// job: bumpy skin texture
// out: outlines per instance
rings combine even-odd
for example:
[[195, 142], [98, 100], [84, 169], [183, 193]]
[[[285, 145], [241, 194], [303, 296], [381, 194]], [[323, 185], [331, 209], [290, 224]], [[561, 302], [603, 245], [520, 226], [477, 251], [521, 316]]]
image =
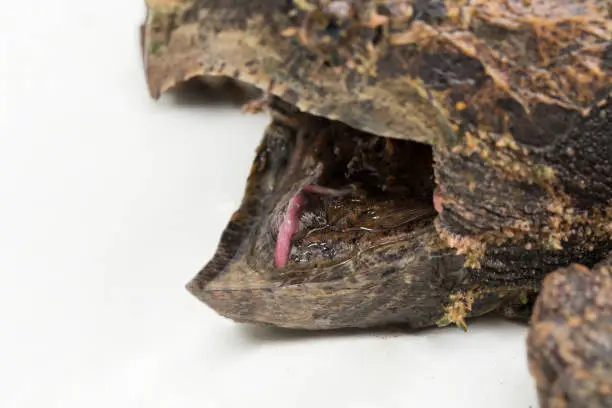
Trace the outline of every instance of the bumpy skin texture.
[[544, 281], [542, 290], [534, 311], [532, 324], [528, 338], [528, 350], [530, 369], [537, 382], [541, 408], [603, 408], [612, 406], [612, 253], [607, 260], [591, 270], [583, 266], [573, 265], [550, 274]]
[[548, 124], [545, 113], [561, 114], [587, 111], [594, 101], [605, 98], [610, 86], [610, 57], [611, 24], [607, 2], [594, 0], [534, 1], [502, 0], [465, 2], [456, 0], [381, 1], [233, 0], [149, 0], [146, 43], [150, 89], [154, 96], [188, 77], [200, 75], [223, 75], [251, 83], [297, 106], [300, 110], [338, 120], [374, 134], [450, 145], [460, 141], [459, 129], [467, 118], [481, 130], [489, 131], [528, 119], [536, 129]]

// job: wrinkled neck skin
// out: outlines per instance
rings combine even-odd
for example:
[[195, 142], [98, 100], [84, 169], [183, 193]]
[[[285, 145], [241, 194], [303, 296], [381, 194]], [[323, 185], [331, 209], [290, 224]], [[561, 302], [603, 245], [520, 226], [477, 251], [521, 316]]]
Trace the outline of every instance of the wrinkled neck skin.
[[342, 124], [293, 112], [285, 105], [273, 107], [273, 121], [266, 131], [253, 165], [241, 207], [234, 215], [223, 234], [216, 255], [189, 284], [188, 290], [218, 313], [239, 322], [260, 323], [283, 327], [314, 330], [399, 325], [409, 328], [422, 328], [441, 323], [462, 323], [464, 317], [484, 315], [515, 301], [515, 296], [499, 296], [500, 286], [487, 291], [485, 278], [476, 283], [464, 267], [465, 258], [442, 243], [434, 225], [436, 215], [432, 200], [434, 186], [431, 149], [424, 144], [382, 138], [354, 130]]

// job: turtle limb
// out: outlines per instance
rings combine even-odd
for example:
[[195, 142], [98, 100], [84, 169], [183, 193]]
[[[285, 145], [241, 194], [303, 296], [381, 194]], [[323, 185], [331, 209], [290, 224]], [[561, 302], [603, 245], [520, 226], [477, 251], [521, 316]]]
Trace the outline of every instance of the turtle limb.
[[530, 371], [536, 380], [541, 408], [602, 408], [612, 406], [612, 253], [606, 260], [591, 269], [575, 264], [550, 274], [544, 281], [541, 294], [536, 303], [527, 342]]

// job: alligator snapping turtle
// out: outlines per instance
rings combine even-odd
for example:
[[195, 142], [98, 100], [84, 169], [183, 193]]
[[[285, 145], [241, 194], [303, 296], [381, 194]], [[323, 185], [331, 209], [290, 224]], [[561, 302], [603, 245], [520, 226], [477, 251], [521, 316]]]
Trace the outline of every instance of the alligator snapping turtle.
[[[540, 290], [529, 339], [530, 359], [543, 406], [610, 406], [612, 402], [610, 307], [609, 267], [586, 270], [606, 258], [612, 249], [612, 49], [612, 4], [606, 0], [395, 0], [148, 0], [148, 16], [143, 28], [143, 47], [149, 90], [153, 98], [191, 78], [231, 80], [264, 91], [264, 98], [248, 105], [269, 109], [272, 119], [254, 161], [242, 204], [229, 222], [214, 257], [187, 286], [192, 293], [223, 316], [239, 321], [315, 330], [400, 324], [412, 328], [455, 323], [465, 328], [467, 318], [494, 312], [513, 318], [528, 319]], [[568, 347], [575, 351], [574, 360], [566, 361]], [[591, 368], [596, 374], [584, 377]]]

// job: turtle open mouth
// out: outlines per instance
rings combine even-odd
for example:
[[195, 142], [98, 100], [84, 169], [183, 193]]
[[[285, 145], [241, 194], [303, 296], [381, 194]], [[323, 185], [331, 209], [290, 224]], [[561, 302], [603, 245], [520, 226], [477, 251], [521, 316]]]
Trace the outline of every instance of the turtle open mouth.
[[270, 159], [282, 162], [284, 169], [274, 183], [277, 202], [273, 203], [266, 230], [275, 241], [274, 250], [274, 267], [278, 269], [301, 265], [315, 267], [321, 264], [338, 262], [371, 245], [383, 242], [403, 228], [410, 228], [411, 223], [424, 220], [431, 222], [435, 213], [431, 204], [434, 184], [431, 147], [423, 144], [377, 137], [328, 120], [284, 116], [288, 131], [281, 137], [277, 131], [270, 142], [287, 146], [285, 154], [270, 154]]
[[[236, 321], [263, 323], [292, 328], [317, 329], [378, 326], [396, 323], [415, 328], [430, 326], [445, 316], [443, 305], [453, 291], [466, 283], [465, 259], [441, 241], [434, 225], [437, 214], [433, 205], [434, 180], [432, 150], [430, 146], [416, 142], [379, 137], [353, 129], [341, 123], [300, 113], [279, 101], [274, 101], [271, 105], [273, 119], [257, 152], [240, 209], [235, 213], [224, 232], [215, 256], [188, 285], [189, 291], [219, 313]], [[470, 315], [484, 314], [499, 306], [499, 297], [483, 295], [471, 308]]]

